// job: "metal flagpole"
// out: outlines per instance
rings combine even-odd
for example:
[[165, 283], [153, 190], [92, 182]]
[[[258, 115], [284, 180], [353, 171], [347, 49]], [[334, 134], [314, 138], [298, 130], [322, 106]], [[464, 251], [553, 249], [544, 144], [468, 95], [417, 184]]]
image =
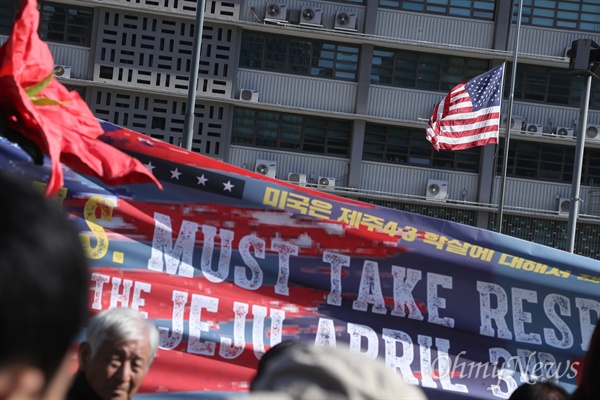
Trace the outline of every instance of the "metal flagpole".
[[579, 213], [579, 207], [580, 181], [582, 172], [583, 158], [585, 142], [590, 95], [592, 80], [592, 74], [587, 74], [584, 89], [582, 93], [579, 119], [576, 127], [577, 138], [573, 174], [570, 202], [570, 208], [568, 224], [567, 245], [567, 251], [573, 254], [575, 240], [576, 226]]
[[500, 186], [498, 212], [498, 233], [502, 233], [502, 224], [505, 192], [507, 169], [509, 150], [510, 135], [512, 118], [512, 111], [514, 96], [514, 92], [516, 76], [518, 53], [520, 31], [521, 25], [523, 0], [516, 0], [519, 2], [517, 24], [515, 35], [515, 39], [513, 56], [512, 75], [507, 110], [507, 117], [505, 139], [503, 157], [502, 173]]
[[205, 0], [197, 0], [197, 6], [195, 22], [195, 29], [193, 41], [192, 58], [190, 69], [190, 75], [188, 89], [188, 95], [185, 114], [183, 136], [181, 146], [190, 151], [192, 150], [192, 143], [194, 127], [194, 116], [198, 78], [198, 68], [200, 60], [201, 48], [201, 43], [203, 31]]

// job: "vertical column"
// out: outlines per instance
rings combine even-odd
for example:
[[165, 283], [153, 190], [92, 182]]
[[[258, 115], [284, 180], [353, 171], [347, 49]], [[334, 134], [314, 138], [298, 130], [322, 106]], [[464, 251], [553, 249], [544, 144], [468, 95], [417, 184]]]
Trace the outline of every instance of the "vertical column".
[[374, 45], [364, 44], [361, 46], [358, 70], [358, 82], [355, 103], [355, 113], [357, 117], [354, 122], [352, 130], [352, 136], [350, 154], [350, 162], [348, 168], [348, 187], [360, 187], [362, 170], [361, 169], [365, 127], [366, 123], [364, 120], [358, 119], [360, 115], [365, 115], [367, 111], [371, 69]]
[[[481, 203], [492, 203], [497, 202], [497, 193], [493, 193], [495, 170], [495, 146], [483, 146], [481, 155], [478, 186], [477, 201]], [[514, 7], [513, 1], [497, 0], [495, 9], [496, 9], [493, 43], [492, 45], [493, 49], [504, 50], [509, 50], [509, 43], [510, 32]], [[485, 229], [489, 228], [490, 213], [487, 211], [479, 211], [477, 217], [477, 227]], [[499, 62], [495, 62], [491, 67], [499, 64]]]

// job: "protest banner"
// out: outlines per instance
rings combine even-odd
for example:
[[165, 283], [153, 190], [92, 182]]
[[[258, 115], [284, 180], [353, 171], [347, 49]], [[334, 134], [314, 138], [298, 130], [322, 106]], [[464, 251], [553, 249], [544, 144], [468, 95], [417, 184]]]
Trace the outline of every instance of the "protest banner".
[[[600, 262], [477, 228], [367, 204], [271, 178], [199, 155], [102, 121], [105, 134], [99, 139], [141, 161], [161, 183], [164, 190], [151, 183], [115, 187], [63, 167], [64, 186], [56, 198], [77, 226], [92, 267], [89, 289], [90, 312], [94, 313], [107, 308], [125, 306], [139, 310], [160, 328], [160, 349], [142, 388], [142, 398], [194, 395], [220, 395], [246, 392], [259, 358], [270, 347], [283, 340], [298, 340], [329, 347], [345, 342], [355, 351], [381, 358], [408, 383], [423, 387], [430, 399], [505, 399], [518, 385], [542, 378], [556, 379], [569, 390], [573, 390], [591, 335], [600, 315]], [[36, 166], [27, 154], [7, 140], [0, 141], [0, 168], [26, 177], [43, 190], [50, 174], [50, 165]]]

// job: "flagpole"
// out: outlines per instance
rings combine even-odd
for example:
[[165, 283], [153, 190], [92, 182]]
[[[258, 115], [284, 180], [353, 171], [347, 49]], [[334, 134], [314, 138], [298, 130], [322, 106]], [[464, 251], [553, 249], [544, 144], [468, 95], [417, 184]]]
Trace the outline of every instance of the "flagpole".
[[200, 61], [204, 18], [205, 0], [197, 0], [197, 7], [195, 19], [195, 27], [193, 41], [192, 56], [189, 79], [188, 90], [188, 94], [185, 113], [182, 140], [180, 146], [190, 151], [192, 150], [194, 127], [194, 117], [198, 79], [198, 69]]
[[515, 39], [513, 56], [512, 73], [507, 110], [507, 117], [502, 169], [498, 208], [498, 233], [502, 233], [502, 223], [504, 207], [504, 203], [507, 169], [509, 152], [510, 134], [511, 130], [512, 114], [516, 76], [518, 54], [519, 40], [522, 16], [522, 10], [523, 0], [515, 0], [519, 2], [517, 25], [515, 32]]

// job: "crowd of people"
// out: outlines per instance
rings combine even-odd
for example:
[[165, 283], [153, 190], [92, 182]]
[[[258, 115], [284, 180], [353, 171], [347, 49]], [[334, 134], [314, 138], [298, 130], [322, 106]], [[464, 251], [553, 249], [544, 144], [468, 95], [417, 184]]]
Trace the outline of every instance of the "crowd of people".
[[[77, 232], [57, 204], [44, 198], [29, 185], [0, 172], [0, 303], [0, 399], [53, 399], [86, 400], [131, 399], [137, 392], [150, 368], [159, 345], [158, 329], [137, 311], [129, 308], [115, 308], [102, 311], [87, 321], [87, 306], [89, 269]], [[260, 360], [247, 399], [307, 400], [312, 399], [392, 399], [425, 400], [426, 396], [420, 388], [406, 383], [379, 359], [372, 360], [343, 346], [332, 348], [315, 347], [305, 343], [285, 341], [268, 350]], [[571, 396], [560, 386], [549, 381], [523, 385], [515, 390], [509, 400], [600, 400], [600, 324], [597, 324], [585, 360], [580, 382], [575, 392]], [[73, 358], [70, 350], [80, 330], [86, 326], [85, 339], [79, 344], [77, 352], [78, 370], [73, 377]]]

